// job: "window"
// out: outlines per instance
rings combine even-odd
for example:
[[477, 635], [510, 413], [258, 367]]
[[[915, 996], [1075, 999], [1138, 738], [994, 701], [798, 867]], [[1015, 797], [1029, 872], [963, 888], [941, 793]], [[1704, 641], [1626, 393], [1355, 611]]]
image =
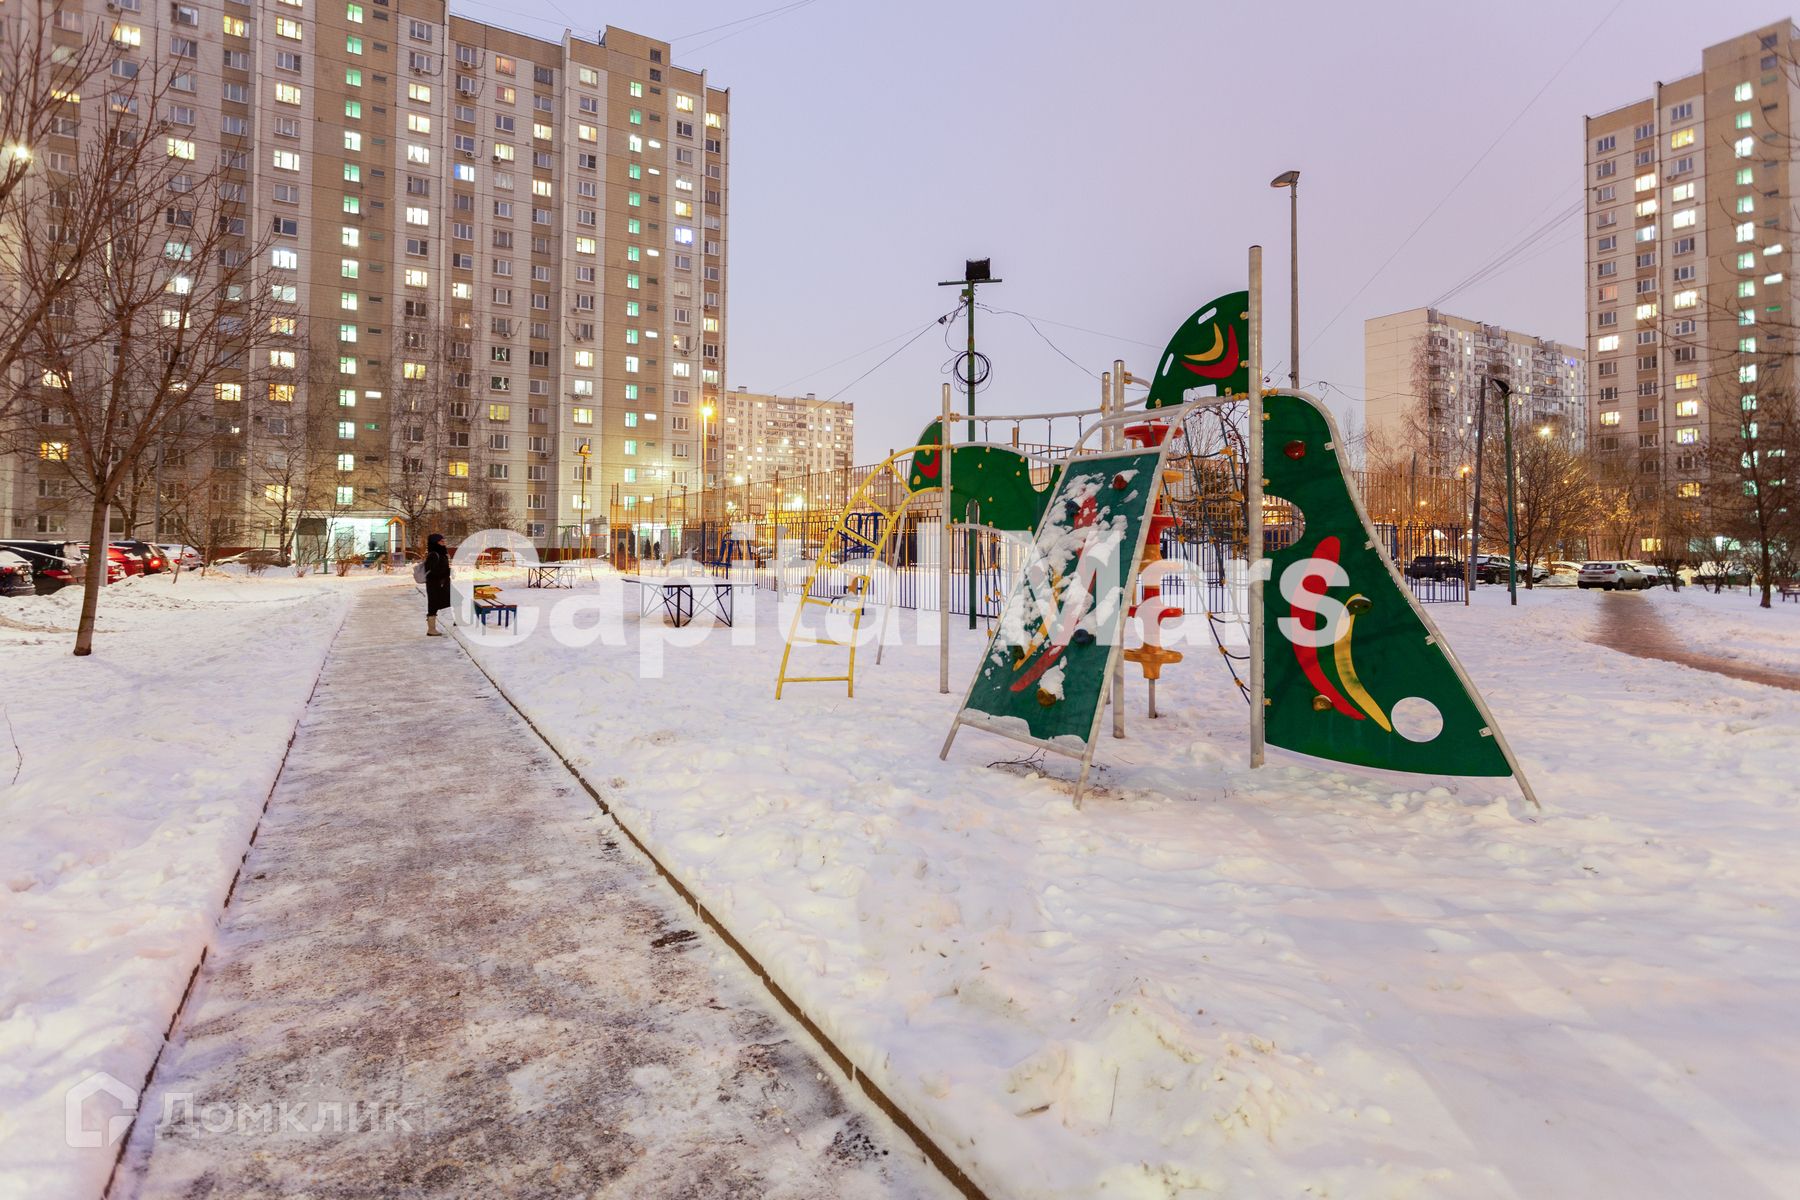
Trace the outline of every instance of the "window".
[[1733, 153], [1735, 158], [1750, 158], [1754, 152], [1754, 139], [1750, 137], [1744, 137], [1736, 140], [1733, 144]]
[[572, 423], [579, 425], [593, 425], [593, 409], [585, 407], [576, 407], [571, 410]]
[[1738, 130], [1745, 130], [1751, 128], [1752, 124], [1752, 114], [1746, 111], [1738, 113], [1735, 118], [1735, 128]]
[[1675, 150], [1694, 145], [1696, 135], [1695, 130], [1691, 127], [1673, 132], [1670, 136], [1670, 148]]
[[275, 23], [275, 31], [278, 36], [291, 40], [298, 41], [303, 40], [303, 32], [300, 22], [291, 18], [277, 17]]
[[1698, 387], [1698, 374], [1694, 372], [1676, 374], [1674, 385], [1675, 390], [1690, 390]]
[[1620, 340], [1618, 335], [1610, 335], [1597, 339], [1596, 350], [1601, 353], [1618, 351]]
[[1671, 227], [1677, 229], [1690, 228], [1695, 226], [1697, 221], [1697, 211], [1693, 207], [1673, 212], [1671, 219]]
[[[296, 152], [281, 150], [274, 150], [272, 156], [272, 164], [275, 169], [286, 171], [298, 171], [300, 167], [300, 156]], [[192, 158], [191, 153], [184, 157]]]
[[1616, 135], [1607, 135], [1596, 140], [1595, 145], [1595, 154], [1603, 154], [1613, 151], [1616, 147]]
[[1736, 85], [1734, 89], [1733, 96], [1734, 101], [1740, 102], [1752, 99], [1752, 85], [1747, 82], [1741, 82]]
[[1654, 196], [1636, 203], [1635, 212], [1638, 217], [1652, 216], [1657, 210], [1657, 201]]

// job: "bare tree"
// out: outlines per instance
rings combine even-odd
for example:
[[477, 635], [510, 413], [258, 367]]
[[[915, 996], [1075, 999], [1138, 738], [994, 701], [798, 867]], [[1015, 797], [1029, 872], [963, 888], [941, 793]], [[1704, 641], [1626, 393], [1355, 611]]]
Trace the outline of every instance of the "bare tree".
[[[223, 167], [202, 168], [191, 131], [163, 120], [160, 107], [174, 76], [147, 69], [102, 99], [84, 116], [73, 174], [47, 173], [44, 187], [70, 202], [67, 208], [52, 204], [48, 220], [25, 222], [14, 231], [20, 268], [57, 273], [69, 282], [61, 302], [22, 329], [21, 366], [6, 383], [14, 407], [42, 397], [67, 411], [68, 421], [54, 438], [28, 428], [23, 439], [44, 460], [60, 461], [90, 501], [89, 566], [74, 654], [91, 654], [99, 590], [105, 579], [110, 512], [147, 453], [179, 417], [226, 398], [241, 382], [249, 355], [262, 345], [270, 327], [269, 294], [259, 278], [262, 247], [246, 242], [242, 221], [243, 191]], [[88, 248], [67, 230], [99, 222]]]
[[[1528, 566], [1548, 557], [1551, 551], [1565, 548], [1592, 525], [1601, 510], [1601, 496], [1586, 460], [1563, 432], [1547, 427], [1514, 433], [1514, 535], [1519, 563]], [[1508, 539], [1506, 470], [1503, 429], [1487, 438], [1483, 467], [1487, 480], [1480, 517], [1482, 538], [1486, 543], [1505, 545]], [[1522, 572], [1526, 587], [1533, 586], [1530, 570]], [[1504, 412], [1496, 420], [1506, 420]]]
[[1714, 516], [1722, 523], [1718, 533], [1734, 541], [1751, 563], [1762, 607], [1770, 607], [1772, 588], [1792, 575], [1800, 537], [1800, 495], [1792, 472], [1800, 461], [1800, 410], [1792, 387], [1767, 386], [1748, 401], [1738, 388], [1716, 387], [1710, 396], [1712, 441], [1707, 446], [1708, 479], [1705, 487], [1713, 492]]

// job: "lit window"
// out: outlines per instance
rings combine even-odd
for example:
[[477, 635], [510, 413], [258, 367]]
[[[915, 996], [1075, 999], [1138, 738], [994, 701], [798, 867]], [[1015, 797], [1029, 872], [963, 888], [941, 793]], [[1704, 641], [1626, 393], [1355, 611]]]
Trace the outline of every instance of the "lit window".
[[297, 86], [285, 83], [276, 83], [274, 90], [274, 98], [279, 103], [290, 105], [300, 105], [302, 101], [302, 90]]
[[404, 280], [405, 286], [413, 288], [424, 288], [428, 286], [428, 273], [425, 269], [409, 268], [404, 271]]
[[167, 156], [185, 161], [193, 161], [196, 156], [195, 143], [191, 140], [170, 137], [166, 139]]
[[1658, 312], [1658, 307], [1655, 302], [1636, 305], [1635, 313], [1636, 319], [1641, 321], [1654, 318]]
[[1737, 289], [1737, 294], [1739, 298], [1748, 298], [1756, 295], [1756, 284], [1752, 281], [1747, 280], [1738, 282]]
[[1687, 399], [1676, 402], [1675, 412], [1678, 417], [1690, 417], [1698, 415], [1698, 401], [1693, 399]]
[[346, 247], [358, 247], [360, 243], [360, 230], [352, 227], [342, 227], [340, 236], [342, 245]]
[[1751, 157], [1754, 151], [1754, 139], [1750, 137], [1744, 137], [1736, 140], [1733, 144], [1734, 158], [1746, 158]]
[[268, 399], [274, 403], [293, 404], [297, 393], [297, 385], [292, 383], [269, 383], [268, 388]]
[[346, 182], [360, 182], [360, 166], [356, 164], [345, 164], [343, 168], [343, 177]]
[[571, 410], [573, 423], [580, 425], [591, 425], [593, 421], [593, 409], [584, 407], [576, 407]]
[[1692, 183], [1683, 183], [1675, 186], [1672, 192], [1672, 201], [1681, 202], [1693, 199], [1696, 189], [1696, 185]]
[[217, 400], [225, 402], [234, 402], [242, 400], [242, 383], [217, 383], [215, 387], [215, 396]]
[[1697, 219], [1697, 210], [1693, 208], [1687, 208], [1673, 213], [1671, 219], [1671, 226], [1676, 229], [1689, 228], [1695, 226]]
[[275, 31], [278, 36], [291, 40], [299, 41], [303, 40], [303, 32], [300, 22], [291, 18], [277, 17], [275, 24]]
[[1741, 214], [1746, 214], [1754, 211], [1754, 197], [1750, 195], [1743, 195], [1736, 198], [1736, 213]]
[[353, 375], [357, 373], [358, 361], [355, 356], [339, 356], [339, 373], [343, 375]]
[[1634, 181], [1634, 191], [1640, 193], [1654, 188], [1656, 183], [1656, 177], [1654, 173], [1647, 173], [1637, 177]]
[[348, 35], [346, 38], [346, 52], [355, 55], [361, 55], [363, 52], [363, 41], [360, 36]]
[[1674, 385], [1676, 390], [1690, 390], [1698, 387], [1698, 372], [1676, 374]]
[[1735, 240], [1740, 243], [1753, 241], [1755, 234], [1754, 222], [1744, 222], [1737, 225], [1735, 231]]
[[296, 352], [292, 350], [270, 350], [269, 355], [269, 366], [278, 369], [293, 369], [296, 365]]
[[364, 11], [362, 5], [353, 3], [346, 6], [346, 20], [351, 23], [364, 23]]
[[408, 113], [407, 125], [409, 131], [422, 134], [429, 134], [431, 129], [431, 120], [429, 116], [416, 113]]
[[1746, 130], [1751, 128], [1752, 124], [1752, 114], [1747, 111], [1736, 114], [1735, 121], [1735, 128], [1738, 130]]
[[356, 426], [353, 421], [341, 421], [337, 423], [338, 438], [341, 440], [349, 440], [354, 438], [355, 434]]
[[1616, 426], [1620, 424], [1620, 413], [1617, 411], [1605, 411], [1600, 414], [1600, 424], [1604, 427]]
[[1738, 254], [1736, 261], [1737, 268], [1741, 270], [1750, 270], [1755, 268], [1756, 260], [1754, 251], [1745, 251]]
[[335, 488], [336, 503], [341, 506], [353, 504], [356, 498], [354, 486], [339, 486]]
[[1753, 169], [1747, 167], [1736, 170], [1736, 183], [1741, 186], [1748, 186], [1752, 184], [1753, 180]]
[[1755, 381], [1757, 377], [1757, 366], [1754, 364], [1746, 364], [1739, 367], [1738, 375], [1740, 383], [1750, 383]]
[[359, 273], [359, 261], [352, 259], [342, 259], [340, 266], [340, 273], [342, 278], [357, 278]]
[[1698, 482], [1689, 481], [1678, 484], [1678, 496], [1685, 499], [1690, 499], [1699, 497], [1701, 493], [1701, 486]]
[[452, 508], [463, 508], [468, 506], [469, 500], [467, 491], [449, 491], [446, 495], [446, 506]]
[[337, 469], [342, 472], [348, 472], [355, 470], [355, 456], [351, 453], [341, 453], [336, 456]]
[[597, 139], [597, 127], [586, 124], [577, 124], [577, 135], [579, 140], [586, 142], [595, 142]]
[[638, 449], [638, 442], [634, 439], [624, 439], [622, 445], [624, 454], [630, 456], [636, 456]]
[[1676, 443], [1682, 445], [1692, 445], [1698, 443], [1698, 428], [1692, 426], [1676, 428]]
[[354, 292], [341, 292], [340, 297], [340, 308], [345, 311], [356, 311], [359, 306], [358, 295]]
[[1673, 132], [1670, 137], [1670, 149], [1677, 149], [1693, 145], [1695, 140], [1695, 131], [1692, 127]]
[[469, 473], [468, 462], [461, 460], [450, 460], [447, 465], [449, 476], [459, 478], [466, 478]]
[[1748, 82], [1741, 82], [1735, 86], [1733, 94], [1734, 101], [1742, 102], [1751, 99], [1752, 95], [1752, 85]]
[[1757, 339], [1753, 336], [1740, 338], [1738, 342], [1738, 349], [1740, 353], [1755, 353], [1757, 349]]
[[1620, 338], [1616, 334], [1599, 338], [1596, 343], [1597, 352], [1607, 352], [1616, 351], [1619, 347]]
[[1698, 295], [1697, 290], [1689, 289], [1675, 293], [1672, 299], [1672, 308], [1678, 310], [1692, 308], [1698, 304]]

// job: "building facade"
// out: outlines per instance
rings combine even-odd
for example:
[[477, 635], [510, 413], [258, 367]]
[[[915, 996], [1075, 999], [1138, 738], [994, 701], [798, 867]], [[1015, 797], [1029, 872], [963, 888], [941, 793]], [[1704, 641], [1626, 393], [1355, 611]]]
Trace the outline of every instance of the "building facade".
[[1779, 350], [1793, 313], [1792, 246], [1783, 228], [1800, 169], [1793, 155], [1792, 107], [1800, 98], [1794, 71], [1795, 26], [1784, 20], [1703, 50], [1700, 72], [1655, 85], [1651, 97], [1586, 119], [1587, 229], [1586, 273], [1592, 441], [1602, 460], [1640, 481], [1642, 488], [1697, 497], [1706, 471], [1706, 448], [1720, 422], [1736, 423], [1755, 408], [1757, 391], [1793, 385]]
[[[335, 537], [379, 549], [393, 515], [476, 528], [505, 522], [543, 546], [574, 544], [611, 485], [702, 483], [699, 410], [718, 399], [726, 366], [729, 93], [672, 60], [668, 43], [610, 27], [597, 39], [544, 40], [447, 13], [443, 0], [268, 0], [73, 0], [56, 11], [57, 38], [110, 28], [114, 76], [176, 63], [168, 154], [223, 170], [232, 230], [265, 254], [283, 340], [208, 399], [218, 429], [201, 464], [213, 495], [224, 494], [237, 544], [271, 545], [274, 506], [327, 517]], [[82, 536], [87, 524], [54, 483], [55, 465], [25, 456], [0, 473], [0, 529], [13, 536]], [[300, 453], [326, 457], [302, 498], [272, 473]], [[45, 172], [74, 168], [75, 137], [35, 156]], [[178, 537], [137, 520], [134, 535]]]
[[808, 474], [852, 467], [855, 445], [854, 403], [819, 399], [811, 392], [797, 398], [750, 392], [741, 387], [723, 394], [719, 435], [724, 471], [731, 484], [759, 483], [777, 478], [795, 479]]
[[[1511, 390], [1514, 421], [1535, 428], [1552, 427], [1580, 445], [1587, 429], [1586, 353], [1580, 348], [1425, 308], [1418, 308], [1365, 321], [1365, 426], [1372, 448], [1421, 454], [1420, 470], [1445, 478], [1474, 463], [1478, 408], [1485, 378], [1503, 380]], [[1488, 392], [1490, 405], [1498, 405], [1498, 391]]]

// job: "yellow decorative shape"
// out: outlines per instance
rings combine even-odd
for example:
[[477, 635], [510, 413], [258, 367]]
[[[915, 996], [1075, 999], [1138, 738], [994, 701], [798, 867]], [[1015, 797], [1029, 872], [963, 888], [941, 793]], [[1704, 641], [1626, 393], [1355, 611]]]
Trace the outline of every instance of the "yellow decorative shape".
[[1187, 360], [1202, 362], [1210, 362], [1219, 358], [1223, 352], [1225, 344], [1225, 339], [1222, 331], [1218, 324], [1214, 323], [1212, 327], [1215, 340], [1212, 346], [1204, 353], [1183, 355]]
[[1334, 645], [1334, 657], [1340, 681], [1349, 697], [1386, 732], [1393, 732], [1393, 728], [1386, 714], [1362, 684], [1356, 672], [1351, 653], [1351, 645], [1355, 616], [1347, 613], [1344, 632]]

